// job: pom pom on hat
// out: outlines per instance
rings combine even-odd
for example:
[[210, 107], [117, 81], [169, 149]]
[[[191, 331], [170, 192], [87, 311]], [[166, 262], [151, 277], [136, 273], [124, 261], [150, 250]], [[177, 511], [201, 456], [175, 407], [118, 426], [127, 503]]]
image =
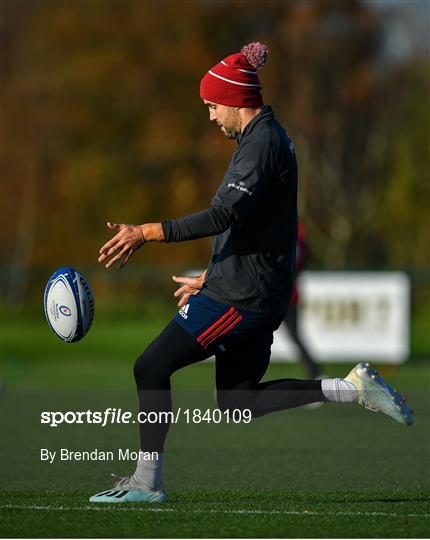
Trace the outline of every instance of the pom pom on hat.
[[245, 56], [250, 65], [257, 69], [261, 68], [265, 64], [267, 60], [268, 52], [268, 48], [266, 45], [259, 42], [253, 42], [243, 47], [240, 52]]

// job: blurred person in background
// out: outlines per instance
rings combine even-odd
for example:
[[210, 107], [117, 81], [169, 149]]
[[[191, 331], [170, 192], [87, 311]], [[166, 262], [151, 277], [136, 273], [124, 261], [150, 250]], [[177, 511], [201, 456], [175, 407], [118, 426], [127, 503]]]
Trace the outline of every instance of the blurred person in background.
[[296, 251], [296, 282], [291, 300], [285, 317], [283, 321], [289, 335], [299, 350], [300, 354], [300, 358], [311, 379], [322, 379], [322, 372], [321, 365], [316, 362], [312, 357], [299, 332], [298, 325], [298, 307], [300, 300], [297, 285], [297, 279], [305, 264], [308, 257], [308, 247], [306, 239], [306, 231], [303, 222], [299, 221], [298, 225]]
[[99, 262], [110, 268], [118, 263], [121, 269], [137, 249], [147, 242], [179, 242], [212, 236], [212, 255], [207, 269], [198, 277], [172, 278], [181, 285], [174, 295], [180, 298], [180, 310], [135, 362], [134, 371], [141, 414], [160, 414], [158, 423], [139, 423], [140, 451], [135, 471], [129, 476], [122, 477], [110, 488], [91, 497], [90, 502], [107, 503], [138, 502], [163, 502], [168, 498], [163, 485], [164, 447], [170, 424], [167, 414], [172, 412], [170, 377], [177, 370], [215, 355], [216, 380], [218, 404], [221, 411], [249, 411], [255, 417], [316, 402], [357, 403], [369, 409], [382, 412], [405, 424], [413, 423], [411, 411], [400, 394], [387, 385], [370, 365], [359, 364], [344, 378], [316, 380], [283, 379], [261, 382], [269, 364], [273, 333], [284, 319], [293, 291], [295, 279], [297, 228], [297, 166], [294, 146], [287, 133], [275, 118], [271, 107], [263, 104], [260, 81], [256, 70], [266, 62], [268, 48], [260, 43], [252, 43], [214, 65], [201, 79], [200, 96], [209, 110], [209, 118], [218, 125], [225, 136], [237, 142], [231, 162], [209, 208], [184, 217], [140, 225], [108, 223], [115, 236], [100, 249]]

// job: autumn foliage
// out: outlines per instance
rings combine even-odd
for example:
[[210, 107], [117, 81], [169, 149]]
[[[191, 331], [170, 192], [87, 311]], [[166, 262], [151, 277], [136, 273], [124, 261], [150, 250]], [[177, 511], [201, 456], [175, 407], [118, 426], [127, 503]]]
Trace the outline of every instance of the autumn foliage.
[[[1, 199], [2, 239], [1, 264], [5, 295], [21, 298], [20, 277], [28, 284], [30, 267], [43, 274], [64, 264], [87, 267], [96, 266], [98, 248], [110, 236], [104, 225], [107, 220], [135, 223], [175, 217], [207, 207], [224, 173], [235, 143], [227, 140], [208, 121], [207, 112], [199, 98], [199, 81], [209, 67], [252, 40], [269, 44], [269, 58], [261, 73], [265, 102], [270, 104], [296, 144], [300, 170], [300, 210], [307, 226], [314, 267], [424, 267], [428, 262], [429, 228], [426, 216], [429, 197], [428, 169], [429, 79], [427, 59], [416, 51], [403, 61], [390, 62], [384, 55], [384, 40], [389, 26], [384, 14], [359, 1], [266, 2], [132, 1], [21, 1], [7, 0], [0, 3], [1, 154], [2, 195]], [[133, 273], [163, 267], [168, 275], [186, 266], [204, 267], [209, 255], [210, 240], [201, 240], [177, 246], [150, 245], [133, 260]]]

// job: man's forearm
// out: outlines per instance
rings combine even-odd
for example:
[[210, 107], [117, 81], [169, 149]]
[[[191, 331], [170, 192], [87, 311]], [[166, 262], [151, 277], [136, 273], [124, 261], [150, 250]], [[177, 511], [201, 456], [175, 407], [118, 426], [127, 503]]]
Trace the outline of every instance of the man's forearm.
[[142, 235], [146, 243], [147, 242], [155, 241], [158, 242], [162, 242], [165, 240], [162, 225], [161, 223], [147, 223], [140, 226]]
[[163, 221], [162, 225], [166, 242], [179, 242], [212, 236], [224, 232], [232, 223], [234, 218], [232, 210], [228, 208], [211, 206], [210, 208], [182, 217], [175, 219]]

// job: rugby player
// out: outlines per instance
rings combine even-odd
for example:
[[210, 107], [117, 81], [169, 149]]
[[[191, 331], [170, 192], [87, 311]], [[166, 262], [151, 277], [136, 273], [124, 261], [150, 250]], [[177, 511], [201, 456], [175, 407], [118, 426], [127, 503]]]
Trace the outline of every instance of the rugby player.
[[[209, 112], [209, 119], [216, 123], [225, 136], [237, 142], [230, 164], [209, 208], [180, 218], [140, 225], [108, 223], [115, 236], [100, 249], [99, 262], [110, 268], [117, 264], [123, 268], [135, 251], [148, 242], [182, 242], [204, 237], [212, 237], [212, 253], [207, 269], [197, 278], [173, 278], [180, 286], [175, 295], [180, 298], [180, 310], [137, 360], [134, 367], [140, 412], [171, 411], [170, 377], [177, 370], [215, 355], [217, 397], [220, 410], [249, 409], [255, 417], [316, 402], [357, 403], [369, 409], [382, 412], [405, 424], [413, 423], [412, 413], [401, 395], [386, 384], [372, 367], [360, 363], [344, 378], [316, 380], [281, 379], [261, 382], [269, 364], [273, 333], [280, 325], [288, 308], [294, 287], [297, 226], [297, 166], [294, 146], [287, 133], [276, 119], [271, 106], [263, 104], [258, 70], [267, 61], [267, 47], [260, 43], [251, 43], [212, 67], [201, 80], [200, 95]], [[140, 423], [140, 454], [134, 473], [118, 480], [114, 486], [91, 497], [89, 501], [104, 503], [140, 502], [164, 502], [167, 498], [163, 483], [164, 443], [170, 426], [165, 423]], [[157, 457], [145, 460], [148, 453]]]

